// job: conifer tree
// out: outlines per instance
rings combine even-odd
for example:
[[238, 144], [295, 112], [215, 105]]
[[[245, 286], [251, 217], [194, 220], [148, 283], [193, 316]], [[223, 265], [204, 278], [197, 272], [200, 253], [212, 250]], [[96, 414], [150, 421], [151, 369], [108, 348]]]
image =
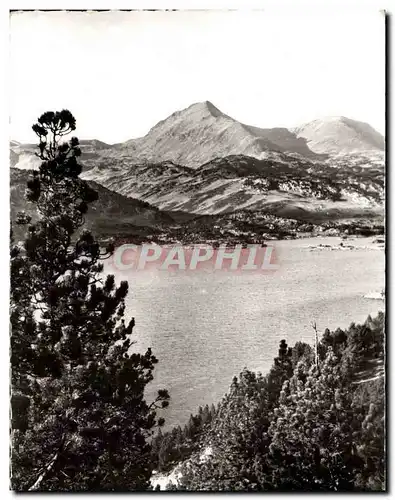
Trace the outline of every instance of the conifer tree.
[[284, 381], [290, 378], [293, 372], [292, 359], [292, 348], [288, 347], [286, 342], [283, 338], [280, 343], [278, 355], [274, 360], [274, 364], [269, 373], [268, 378], [268, 392], [271, 405], [277, 402], [278, 396], [281, 390]]
[[278, 354], [270, 371], [265, 377], [245, 369], [240, 373], [239, 378], [234, 377], [228, 394], [224, 397], [219, 406], [205, 439], [203, 447], [210, 446], [213, 452], [209, 459], [202, 464], [197, 453], [191, 465], [185, 468], [184, 475], [181, 481], [181, 489], [197, 490], [254, 491], [268, 489], [267, 480], [267, 457], [270, 440], [267, 432], [270, 425], [270, 418], [271, 412], [278, 399], [282, 385], [293, 373], [292, 360], [292, 349], [288, 347], [287, 342], [283, 339], [280, 343]]
[[356, 476], [355, 481], [356, 489], [362, 490], [381, 491], [385, 490], [385, 471], [386, 461], [385, 438], [385, 382], [383, 377], [379, 377], [372, 380], [358, 384], [353, 397], [352, 407], [355, 414], [359, 415], [359, 420], [361, 424], [358, 434], [355, 439], [358, 452], [363, 461], [363, 466]]
[[[253, 468], [257, 442], [256, 440], [257, 426], [261, 423], [262, 415], [267, 401], [266, 380], [260, 375], [245, 369], [240, 374], [239, 378], [234, 377], [229, 392], [220, 403], [200, 449], [183, 471], [183, 475], [179, 488], [188, 490], [227, 491], [234, 491], [257, 490], [257, 485]], [[212, 450], [212, 455], [206, 460], [202, 462], [200, 452], [209, 446]]]
[[310, 368], [303, 362], [299, 363], [292, 378], [284, 383], [278, 406], [273, 413], [275, 417], [269, 429], [269, 434], [272, 440], [270, 447], [271, 478], [274, 489], [290, 491], [347, 491], [353, 489], [355, 475], [361, 465], [361, 460], [357, 452], [354, 441], [358, 427], [358, 416], [351, 407], [352, 395], [346, 380], [342, 377], [339, 364], [330, 347], [324, 362], [318, 367], [314, 364]]
[[110, 491], [142, 490], [148, 488], [151, 471], [149, 438], [155, 427], [164, 422], [156, 418], [156, 408], [168, 406], [168, 392], [162, 389], [149, 405], [144, 398], [145, 387], [153, 378], [153, 370], [157, 360], [149, 348], [145, 354], [133, 353], [132, 340], [134, 321], [124, 322], [125, 298], [128, 292], [127, 281], [117, 286], [113, 275], [103, 276], [103, 259], [111, 254], [112, 248], [102, 250], [92, 234], [84, 228], [84, 216], [90, 203], [97, 199], [97, 193], [79, 177], [82, 169], [78, 159], [81, 154], [77, 137], [65, 142], [63, 137], [76, 129], [75, 119], [69, 111], [45, 112], [32, 128], [39, 138], [38, 155], [42, 162], [39, 170], [32, 173], [27, 186], [26, 197], [36, 204], [40, 220], [30, 225], [30, 218], [22, 214], [16, 222], [27, 227], [26, 240], [11, 244], [11, 306], [12, 462], [12, 487], [17, 490]]

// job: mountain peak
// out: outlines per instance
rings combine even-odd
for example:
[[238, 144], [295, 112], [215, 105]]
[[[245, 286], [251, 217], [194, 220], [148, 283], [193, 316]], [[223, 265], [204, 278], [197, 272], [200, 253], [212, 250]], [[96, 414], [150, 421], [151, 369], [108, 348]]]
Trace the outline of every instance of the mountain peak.
[[[147, 135], [161, 131], [170, 127], [176, 127], [181, 124], [183, 128], [185, 125], [184, 121], [197, 123], [204, 119], [204, 120], [221, 117], [230, 118], [224, 114], [209, 101], [203, 101], [194, 103], [183, 109], [176, 111], [166, 118], [160, 121], [153, 127], [151, 129]], [[136, 141], [132, 139], [132, 140], [125, 142], [129, 145], [132, 144]]]
[[268, 151], [285, 152], [294, 152], [309, 157], [317, 157], [307, 148], [305, 139], [299, 139], [287, 129], [263, 129], [243, 124], [220, 110], [209, 100], [194, 103], [186, 108], [177, 111], [155, 125], [144, 137], [126, 142], [123, 146], [127, 155], [152, 161], [164, 161], [168, 160], [189, 167], [196, 168], [214, 158], [241, 154], [258, 158], [266, 155]]
[[384, 150], [384, 137], [367, 123], [348, 118], [344, 116], [327, 116], [307, 123], [293, 129], [297, 136], [306, 139], [308, 145], [311, 150], [317, 153], [348, 153], [358, 151]]
[[213, 116], [214, 117], [225, 116], [214, 104], [209, 101], [201, 101], [203, 102], [198, 102], [193, 104], [188, 107], [185, 111], [191, 110], [209, 114]]

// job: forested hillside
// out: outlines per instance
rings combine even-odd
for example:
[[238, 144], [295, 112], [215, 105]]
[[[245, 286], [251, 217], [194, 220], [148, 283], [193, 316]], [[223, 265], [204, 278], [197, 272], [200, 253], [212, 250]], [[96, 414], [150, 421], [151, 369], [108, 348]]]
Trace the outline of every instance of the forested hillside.
[[160, 433], [154, 441], [155, 465], [160, 471], [167, 471], [179, 464], [177, 468], [179, 478], [176, 484], [168, 484], [167, 489], [223, 491], [352, 491], [383, 490], [385, 486], [385, 412], [385, 385], [383, 373], [385, 314], [380, 313], [374, 320], [370, 317], [361, 325], [352, 324], [347, 330], [325, 331], [317, 347], [317, 359], [312, 346], [298, 341], [291, 349], [283, 339], [271, 370], [267, 375], [251, 372], [246, 368], [232, 382], [230, 389], [216, 408], [200, 410], [183, 429], [177, 428], [165, 434]]

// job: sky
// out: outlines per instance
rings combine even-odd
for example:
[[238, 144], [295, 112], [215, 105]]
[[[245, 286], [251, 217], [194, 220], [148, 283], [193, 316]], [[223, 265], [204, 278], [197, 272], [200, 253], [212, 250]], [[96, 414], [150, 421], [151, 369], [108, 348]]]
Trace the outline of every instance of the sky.
[[39, 115], [48, 110], [69, 109], [77, 119], [77, 134], [80, 139], [98, 139], [111, 144], [143, 136], [158, 122], [171, 114], [196, 102], [208, 100], [223, 112], [244, 123], [260, 127], [293, 127], [317, 118], [340, 115], [367, 122], [383, 134], [385, 130], [385, 21], [382, 12], [334, 9], [330, 12], [284, 11], [229, 11], [35, 12], [14, 12], [10, 18], [9, 103], [10, 121], [10, 138], [22, 142], [35, 142], [36, 138], [30, 127]]

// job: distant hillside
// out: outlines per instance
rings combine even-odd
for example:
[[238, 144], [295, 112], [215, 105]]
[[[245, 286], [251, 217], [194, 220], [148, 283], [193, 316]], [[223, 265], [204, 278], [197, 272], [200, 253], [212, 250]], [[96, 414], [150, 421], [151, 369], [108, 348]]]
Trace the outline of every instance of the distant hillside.
[[83, 174], [84, 178], [94, 180], [107, 187], [124, 195], [142, 199], [165, 211], [179, 211], [200, 214], [211, 214], [234, 211], [240, 209], [259, 210], [266, 209], [276, 215], [295, 218], [298, 213], [322, 214], [326, 219], [333, 211], [348, 217], [356, 215], [363, 216], [374, 213], [382, 214], [384, 194], [384, 170], [382, 166], [367, 168], [352, 165], [332, 166], [326, 163], [314, 163], [278, 153], [273, 159], [261, 160], [241, 155], [236, 155], [215, 159], [194, 170], [169, 162], [128, 165], [124, 160], [113, 161], [111, 167], [90, 169]]
[[[167, 214], [143, 201], [125, 197], [108, 189], [93, 181], [89, 181], [90, 185], [99, 193], [99, 199], [91, 205], [86, 216], [87, 227], [93, 230], [98, 238], [104, 239], [113, 236], [133, 236], [145, 238], [151, 234], [159, 234], [170, 225], [174, 223], [173, 219]], [[38, 217], [35, 205], [25, 200], [25, 192], [29, 171], [10, 168], [10, 196], [11, 220], [14, 221], [18, 212], [23, 210], [32, 216], [34, 222]], [[17, 237], [21, 237], [24, 229], [14, 224], [14, 230]]]
[[305, 139], [310, 149], [317, 153], [333, 154], [344, 153], [374, 151], [383, 151], [385, 146], [384, 137], [368, 124], [340, 116], [341, 117], [330, 117], [319, 120], [315, 120], [298, 127], [293, 130], [297, 137]]
[[356, 235], [367, 236], [382, 235], [384, 231], [383, 219], [374, 214], [366, 211], [364, 216], [359, 217], [360, 213], [348, 212], [349, 218], [345, 217], [345, 213], [334, 210], [327, 213], [316, 213], [279, 206], [270, 206], [269, 208], [255, 211], [247, 210], [238, 210], [232, 213], [199, 216], [194, 219], [174, 228], [167, 238], [187, 244], [205, 243], [235, 245], [240, 243], [247, 244], [263, 244], [269, 240], [280, 239], [291, 239], [306, 236], [337, 236]]

